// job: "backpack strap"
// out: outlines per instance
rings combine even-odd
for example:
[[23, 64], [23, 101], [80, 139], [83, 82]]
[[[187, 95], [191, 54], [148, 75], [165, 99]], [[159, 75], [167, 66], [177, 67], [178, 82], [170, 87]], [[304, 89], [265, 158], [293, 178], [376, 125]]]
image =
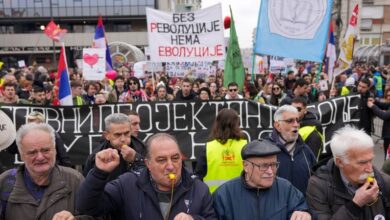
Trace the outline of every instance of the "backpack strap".
[[16, 179], [17, 170], [18, 169], [14, 168], [12, 169], [11, 169], [7, 177], [3, 186], [3, 188], [1, 191], [1, 202], [0, 215], [0, 219], [5, 219], [5, 213], [7, 205], [8, 199], [13, 189]]

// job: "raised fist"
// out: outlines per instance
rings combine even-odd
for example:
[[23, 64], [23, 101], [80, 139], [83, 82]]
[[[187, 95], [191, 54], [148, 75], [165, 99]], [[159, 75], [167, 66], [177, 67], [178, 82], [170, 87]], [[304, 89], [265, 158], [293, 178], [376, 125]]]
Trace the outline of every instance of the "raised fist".
[[110, 172], [114, 170], [119, 164], [120, 160], [120, 157], [117, 150], [115, 149], [110, 148], [98, 152], [96, 155], [95, 162], [96, 167], [101, 170], [105, 172]]

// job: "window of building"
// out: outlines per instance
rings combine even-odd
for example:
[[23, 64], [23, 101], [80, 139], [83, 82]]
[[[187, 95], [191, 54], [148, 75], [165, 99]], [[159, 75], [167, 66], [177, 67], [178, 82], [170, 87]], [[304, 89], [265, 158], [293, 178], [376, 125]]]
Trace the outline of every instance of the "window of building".
[[371, 38], [371, 44], [374, 45], [379, 45], [380, 43], [380, 38]]

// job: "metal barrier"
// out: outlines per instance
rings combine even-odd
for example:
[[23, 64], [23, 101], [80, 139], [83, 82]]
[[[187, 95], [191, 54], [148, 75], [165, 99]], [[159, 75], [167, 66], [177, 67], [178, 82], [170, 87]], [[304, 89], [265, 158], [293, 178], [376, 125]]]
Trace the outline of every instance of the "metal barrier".
[[383, 120], [377, 117], [374, 117], [373, 120], [373, 127], [372, 136], [374, 136], [378, 138], [378, 140], [381, 140], [382, 138], [382, 134]]

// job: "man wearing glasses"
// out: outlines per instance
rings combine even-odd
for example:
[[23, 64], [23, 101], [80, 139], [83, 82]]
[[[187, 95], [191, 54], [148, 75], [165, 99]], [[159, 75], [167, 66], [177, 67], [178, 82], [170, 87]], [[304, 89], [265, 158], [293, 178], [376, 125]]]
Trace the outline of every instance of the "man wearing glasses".
[[246, 219], [298, 219], [307, 220], [311, 219], [311, 215], [307, 212], [308, 208], [303, 194], [289, 182], [282, 178], [276, 176], [279, 165], [277, 156], [281, 151], [281, 149], [268, 140], [263, 140], [259, 139], [251, 142], [245, 145], [241, 152], [244, 169], [240, 177], [233, 179], [219, 187], [213, 194], [214, 206], [216, 212], [219, 219], [233, 220]]
[[288, 105], [284, 105], [277, 110], [274, 115], [274, 128], [269, 140], [280, 148], [281, 152], [277, 157], [281, 167], [278, 170], [277, 175], [288, 180], [303, 193], [305, 193], [311, 173], [311, 167], [316, 163], [316, 159], [311, 149], [307, 146], [299, 135], [300, 120], [298, 111], [294, 106]]
[[227, 93], [225, 97], [226, 100], [233, 99], [243, 99], [243, 96], [238, 93], [239, 92], [238, 88], [238, 84], [236, 82], [232, 82], [228, 84], [228, 88]]

